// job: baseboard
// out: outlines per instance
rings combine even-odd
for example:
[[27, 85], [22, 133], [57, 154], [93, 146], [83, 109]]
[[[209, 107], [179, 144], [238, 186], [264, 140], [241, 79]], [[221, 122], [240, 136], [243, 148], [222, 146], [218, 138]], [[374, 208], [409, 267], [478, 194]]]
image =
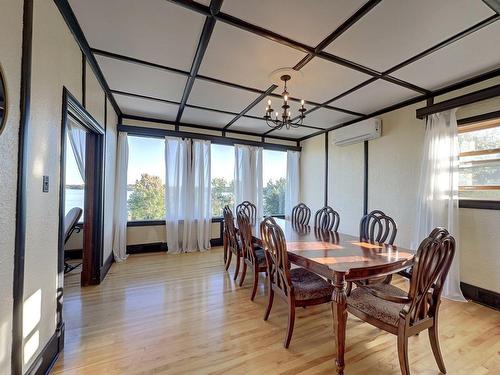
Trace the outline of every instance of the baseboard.
[[496, 292], [485, 289], [462, 282], [460, 284], [462, 292], [465, 298], [469, 299], [473, 301], [494, 309], [500, 310], [500, 294]]
[[126, 250], [127, 254], [138, 254], [142, 253], [159, 252], [164, 252], [168, 251], [167, 243], [165, 242], [157, 242], [153, 243], [141, 244], [128, 245]]
[[64, 335], [65, 327], [63, 323], [56, 331], [42, 350], [37, 357], [26, 373], [28, 375], [48, 375], [55, 364], [58, 358], [64, 347]]
[[210, 243], [212, 247], [218, 246], [222, 246], [223, 245], [223, 241], [222, 238], [218, 238], [214, 239], [212, 239], [211, 238]]
[[105, 278], [108, 273], [111, 266], [114, 261], [114, 257], [113, 252], [111, 252], [107, 259], [104, 261], [103, 265], [100, 270], [100, 281], [102, 282]]
[[81, 249], [72, 249], [68, 250], [64, 250], [64, 255], [65, 259], [82, 259], [83, 255], [83, 250]]

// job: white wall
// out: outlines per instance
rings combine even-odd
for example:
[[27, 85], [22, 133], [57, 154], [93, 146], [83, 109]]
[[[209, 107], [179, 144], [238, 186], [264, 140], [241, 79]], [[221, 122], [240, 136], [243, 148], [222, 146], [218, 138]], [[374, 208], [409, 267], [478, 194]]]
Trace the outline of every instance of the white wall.
[[339, 231], [345, 233], [352, 235], [359, 235], [359, 224], [360, 220], [363, 215], [364, 167], [364, 147], [363, 143], [340, 147], [332, 144], [331, 140], [335, 135], [335, 131], [329, 133], [329, 156], [328, 165], [329, 169], [328, 188], [328, 204], [339, 213], [340, 217]]
[[0, 156], [1, 160], [0, 175], [0, 301], [0, 375], [11, 374], [12, 319], [14, 246], [15, 234], [17, 176], [18, 137], [20, 116], [19, 101], [21, 69], [22, 24], [23, 6], [22, 0], [2, 0], [0, 15], [0, 35], [5, 36], [0, 38], [0, 67], [3, 72], [7, 97], [7, 114], [5, 127], [0, 136]]
[[318, 135], [320, 136], [313, 137], [301, 142], [302, 149], [300, 159], [300, 168], [301, 184], [300, 189], [301, 197], [301, 201], [307, 205], [314, 212], [324, 205], [325, 175], [325, 135]]
[[[65, 86], [81, 103], [82, 95], [82, 56], [79, 48], [53, 1], [49, 0], [36, 0], [34, 5], [32, 76], [32, 96], [29, 141], [27, 146], [29, 150], [27, 178], [28, 182], [27, 201], [27, 226], [24, 287], [25, 309], [24, 326], [29, 328], [24, 342], [25, 353], [24, 370], [26, 370], [54, 333], [56, 326], [56, 295], [57, 279], [59, 199], [62, 91]], [[91, 69], [87, 66], [86, 98], [89, 112], [104, 126], [104, 94], [101, 88], [97, 85]], [[50, 179], [50, 193], [42, 193], [41, 184], [43, 175], [48, 175]], [[113, 140], [116, 136], [113, 130], [107, 136], [107, 152], [114, 154]], [[110, 181], [106, 188], [108, 197], [113, 185]], [[110, 168], [107, 172], [107, 180], [113, 180], [109, 174], [114, 169]], [[105, 209], [112, 211], [112, 205], [108, 202]], [[113, 129], [112, 123], [117, 121], [112, 119], [109, 129]], [[105, 233], [109, 236], [109, 219], [107, 229]], [[107, 218], [112, 217], [112, 213], [105, 213]], [[109, 237], [104, 242], [109, 244]], [[109, 154], [106, 159], [111, 160]]]

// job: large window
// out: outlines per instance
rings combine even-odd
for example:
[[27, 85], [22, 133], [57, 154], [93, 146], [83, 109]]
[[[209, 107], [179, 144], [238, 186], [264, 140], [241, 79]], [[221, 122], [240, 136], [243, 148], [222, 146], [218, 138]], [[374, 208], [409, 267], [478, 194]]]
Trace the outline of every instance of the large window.
[[465, 125], [459, 127], [459, 143], [460, 147], [459, 170], [460, 199], [467, 199], [500, 200], [500, 118], [496, 119]]
[[212, 196], [212, 217], [218, 217], [222, 216], [222, 210], [225, 205], [229, 205], [232, 209], [234, 202], [234, 147], [225, 145], [213, 144], [211, 146], [211, 160]]
[[128, 136], [129, 154], [127, 180], [127, 195], [128, 217], [128, 221], [147, 220], [161, 220], [165, 218], [165, 206], [164, 202], [165, 192], [165, 141], [161, 138], [153, 138]]
[[287, 157], [286, 152], [281, 151], [263, 150], [263, 195], [264, 215], [283, 215], [285, 210], [285, 199], [286, 179]]

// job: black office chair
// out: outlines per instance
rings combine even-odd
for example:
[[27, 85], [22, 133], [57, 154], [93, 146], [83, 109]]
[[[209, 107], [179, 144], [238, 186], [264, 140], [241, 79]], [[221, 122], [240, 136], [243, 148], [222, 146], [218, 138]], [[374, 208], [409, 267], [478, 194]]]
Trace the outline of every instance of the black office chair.
[[[80, 207], [74, 207], [66, 214], [64, 222], [65, 226], [64, 244], [66, 244], [73, 232], [80, 233], [80, 227], [77, 226], [77, 224], [80, 219], [82, 215], [83, 211]], [[65, 258], [64, 265], [64, 272], [65, 274], [72, 271], [80, 266], [82, 263], [76, 265], [72, 265], [67, 262], [68, 258]]]

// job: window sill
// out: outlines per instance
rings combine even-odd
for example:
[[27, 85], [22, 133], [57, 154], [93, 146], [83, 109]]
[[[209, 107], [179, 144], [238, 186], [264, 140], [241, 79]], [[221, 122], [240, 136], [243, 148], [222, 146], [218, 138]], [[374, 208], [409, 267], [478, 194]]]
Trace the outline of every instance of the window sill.
[[[154, 226], [159, 226], [164, 225], [166, 224], [165, 220], [140, 220], [135, 221], [128, 221], [127, 223], [127, 227], [135, 227]], [[212, 223], [222, 222], [224, 218], [220, 217], [213, 217], [212, 219]]]
[[460, 200], [459, 201], [459, 207], [461, 208], [478, 209], [499, 210], [500, 210], [500, 201], [494, 200], [480, 200], [466, 199], [462, 199]]

